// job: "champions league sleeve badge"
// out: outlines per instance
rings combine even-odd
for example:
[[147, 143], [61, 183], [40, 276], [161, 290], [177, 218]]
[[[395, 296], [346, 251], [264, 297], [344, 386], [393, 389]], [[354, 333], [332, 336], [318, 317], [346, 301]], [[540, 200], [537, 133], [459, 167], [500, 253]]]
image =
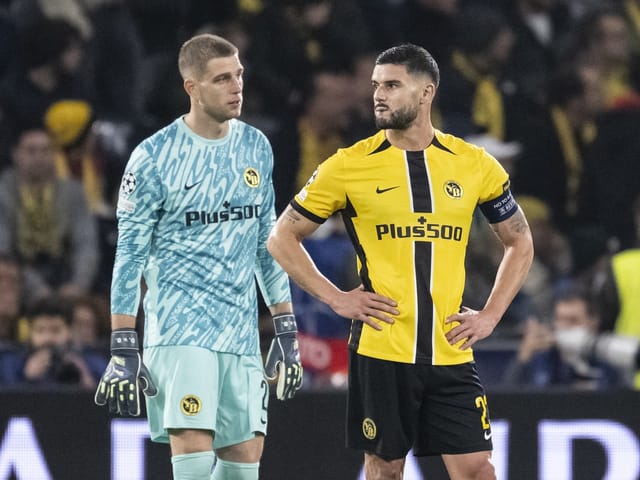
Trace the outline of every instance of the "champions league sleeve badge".
[[136, 189], [137, 181], [135, 176], [131, 171], [124, 173], [122, 180], [120, 188], [120, 193], [124, 196], [128, 196]]

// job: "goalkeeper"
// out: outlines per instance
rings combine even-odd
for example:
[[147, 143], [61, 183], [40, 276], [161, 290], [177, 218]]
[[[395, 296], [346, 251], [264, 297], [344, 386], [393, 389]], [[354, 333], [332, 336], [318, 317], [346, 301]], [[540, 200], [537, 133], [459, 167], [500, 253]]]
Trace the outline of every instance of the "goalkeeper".
[[[236, 47], [221, 37], [205, 34], [192, 37], [180, 49], [178, 64], [190, 102], [190, 111], [140, 143], [132, 153], [124, 173], [118, 198], [118, 241], [111, 289], [112, 333], [112, 358], [95, 394], [95, 402], [123, 416], [141, 414], [140, 389], [146, 394], [146, 409], [152, 440], [170, 444], [174, 480], [257, 480], [266, 431], [269, 386], [267, 380], [277, 380], [276, 396], [281, 400], [293, 398], [303, 379], [296, 337], [296, 322], [292, 312], [288, 277], [266, 250], [265, 242], [275, 219], [272, 179], [273, 154], [269, 142], [259, 130], [237, 119], [242, 107], [243, 68]], [[259, 341], [256, 281], [274, 319], [275, 335], [263, 370]], [[144, 353], [141, 357], [135, 321], [141, 294], [141, 278], [147, 288], [144, 297]]]

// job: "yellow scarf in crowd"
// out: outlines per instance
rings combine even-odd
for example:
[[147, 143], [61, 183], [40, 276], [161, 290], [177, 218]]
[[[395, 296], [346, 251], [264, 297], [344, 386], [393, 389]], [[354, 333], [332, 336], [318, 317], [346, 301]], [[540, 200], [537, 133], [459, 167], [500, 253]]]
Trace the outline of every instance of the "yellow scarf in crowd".
[[486, 75], [479, 73], [467, 57], [459, 51], [454, 51], [452, 55], [452, 64], [463, 76], [467, 80], [476, 85], [474, 96], [472, 103], [472, 119], [476, 125], [484, 128], [488, 134], [501, 140], [505, 140], [504, 112], [504, 108], [501, 94], [496, 83], [496, 78], [492, 75]]
[[640, 41], [640, 5], [634, 0], [627, 0], [624, 4], [625, 11], [632, 31], [632, 36], [635, 40], [634, 49], [640, 49], [640, 44], [637, 43]]
[[42, 189], [34, 190], [25, 185], [19, 185], [20, 205], [17, 217], [17, 226], [16, 247], [21, 257], [28, 262], [34, 260], [40, 255], [45, 255], [54, 258], [58, 258], [62, 255], [63, 249], [62, 235], [57, 213], [54, 196], [55, 187], [51, 184], [46, 186]]
[[[567, 203], [565, 206], [566, 211], [570, 216], [574, 216], [577, 212], [578, 206], [578, 195], [582, 175], [583, 163], [581, 152], [577, 142], [576, 137], [565, 112], [560, 107], [551, 107], [551, 117], [560, 143], [566, 169], [567, 173]], [[585, 143], [590, 143], [595, 137], [595, 126], [591, 123], [585, 126], [580, 134]]]
[[303, 117], [298, 123], [298, 129], [300, 136], [300, 148], [299, 165], [296, 180], [296, 189], [299, 190], [304, 186], [320, 163], [344, 146], [341, 136], [337, 134], [331, 134], [321, 139], [312, 129]]
[[[84, 191], [91, 211], [96, 212], [102, 204], [103, 194], [103, 186], [93, 160], [88, 154], [82, 157], [81, 174], [80, 180], [83, 185]], [[58, 178], [67, 179], [72, 177], [70, 170], [63, 152], [57, 152], [55, 162], [56, 174]]]

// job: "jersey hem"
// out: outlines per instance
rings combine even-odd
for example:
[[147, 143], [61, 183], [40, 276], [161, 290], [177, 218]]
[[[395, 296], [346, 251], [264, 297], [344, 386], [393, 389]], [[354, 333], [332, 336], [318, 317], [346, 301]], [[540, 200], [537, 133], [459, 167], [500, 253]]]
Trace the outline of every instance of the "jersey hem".
[[357, 348], [353, 348], [354, 352], [360, 355], [380, 360], [408, 364], [427, 364], [435, 366], [449, 366], [466, 364], [474, 361], [473, 355], [466, 356], [457, 360], [450, 362], [433, 362], [433, 358], [429, 357], [424, 357], [418, 358], [412, 361], [407, 360], [405, 356], [382, 354], [381, 353], [368, 350], [361, 350]]

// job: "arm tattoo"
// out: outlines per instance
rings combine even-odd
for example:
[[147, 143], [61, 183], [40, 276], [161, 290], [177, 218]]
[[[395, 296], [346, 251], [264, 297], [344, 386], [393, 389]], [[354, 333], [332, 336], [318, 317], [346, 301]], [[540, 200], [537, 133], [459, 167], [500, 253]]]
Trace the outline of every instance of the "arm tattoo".
[[296, 211], [291, 208], [287, 208], [285, 212], [286, 220], [290, 222], [290, 223], [294, 223], [299, 222], [300, 218]]
[[517, 234], [521, 234], [527, 231], [529, 228], [528, 224], [520, 208], [508, 221], [508, 225], [507, 225], [512, 232]]
[[[518, 211], [503, 223], [504, 227], [503, 232], [510, 234], [517, 235], [523, 234], [529, 230], [529, 226], [521, 210], [519, 208]], [[499, 224], [492, 224], [491, 226], [495, 233], [500, 237], [501, 237]]]

